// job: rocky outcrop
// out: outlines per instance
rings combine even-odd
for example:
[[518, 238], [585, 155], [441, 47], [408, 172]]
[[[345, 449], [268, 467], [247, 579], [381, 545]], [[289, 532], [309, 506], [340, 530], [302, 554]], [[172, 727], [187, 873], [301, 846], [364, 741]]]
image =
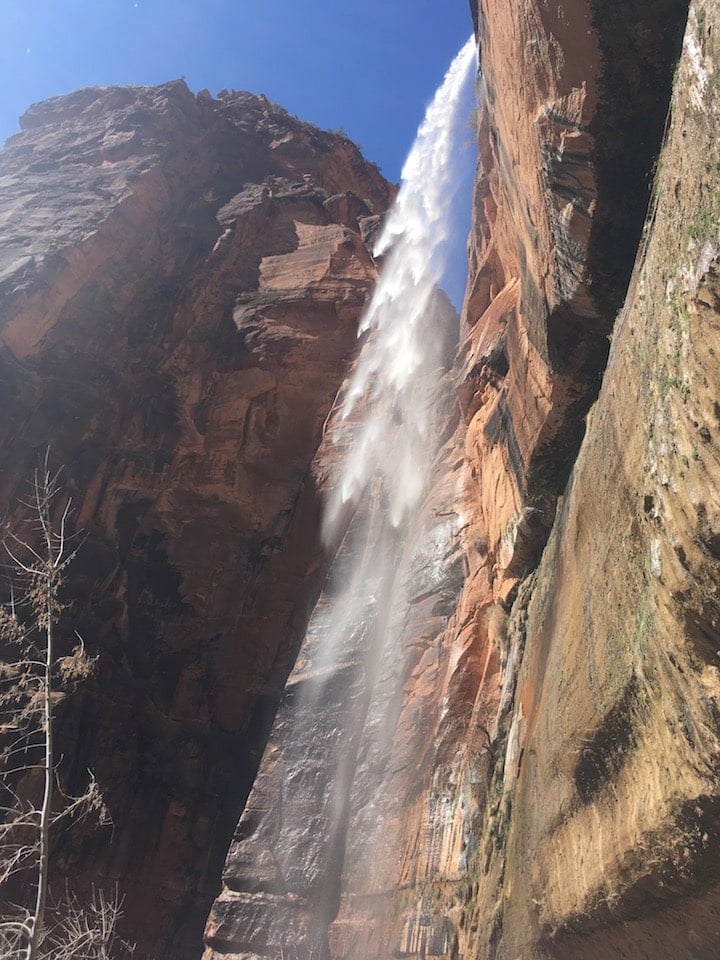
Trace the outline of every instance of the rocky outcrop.
[[59, 730], [65, 786], [72, 789], [92, 767], [113, 817], [113, 830], [82, 829], [55, 851], [58, 874], [71, 877], [75, 887], [121, 885], [126, 929], [141, 951], [156, 958], [199, 956], [201, 930], [219, 883], [221, 865], [305, 623], [307, 598], [322, 561], [318, 538], [318, 499], [308, 469], [356, 342], [356, 321], [375, 278], [375, 265], [364, 241], [394, 193], [347, 139], [320, 132], [250, 93], [193, 96], [181, 81], [156, 88], [89, 89], [31, 107], [0, 157], [0, 388], [2, 395], [0, 497], [13, 506], [47, 443], [54, 461], [64, 464], [64, 483], [85, 541], [70, 571], [68, 625], [80, 632], [96, 661], [94, 677], [62, 701]]

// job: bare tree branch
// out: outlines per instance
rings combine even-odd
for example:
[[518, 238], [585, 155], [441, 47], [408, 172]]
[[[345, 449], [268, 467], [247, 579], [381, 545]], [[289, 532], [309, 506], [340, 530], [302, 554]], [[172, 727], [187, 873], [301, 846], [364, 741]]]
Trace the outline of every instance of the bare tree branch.
[[[119, 937], [115, 928], [122, 909], [117, 895], [108, 898], [102, 891], [94, 891], [90, 902], [84, 905], [69, 891], [59, 905], [49, 902], [51, 836], [90, 814], [103, 824], [110, 818], [95, 777], [89, 770], [88, 786], [80, 796], [69, 795], [61, 785], [54, 743], [54, 703], [61, 685], [89, 677], [96, 661], [87, 655], [83, 638], [75, 631], [78, 642], [68, 657], [56, 655], [56, 632], [64, 606], [60, 594], [65, 570], [78, 551], [76, 537], [69, 533], [72, 499], [61, 504], [61, 471], [51, 471], [49, 449], [35, 472], [30, 498], [21, 502], [30, 513], [27, 538], [7, 530], [3, 544], [12, 574], [8, 603], [0, 605], [0, 817], [0, 895], [7, 918], [0, 920], [0, 959], [5, 960], [109, 960], [112, 956], [131, 953], [131, 946]], [[28, 895], [25, 903], [12, 905], [3, 893], [14, 877]], [[37, 791], [38, 772], [43, 782]]]

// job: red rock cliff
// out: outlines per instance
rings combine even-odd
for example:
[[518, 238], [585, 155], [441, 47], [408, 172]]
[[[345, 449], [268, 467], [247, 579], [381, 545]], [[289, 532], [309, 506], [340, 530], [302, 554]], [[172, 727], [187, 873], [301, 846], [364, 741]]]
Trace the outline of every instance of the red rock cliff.
[[72, 623], [98, 658], [94, 678], [63, 701], [59, 729], [66, 787], [81, 782], [87, 767], [93, 768], [113, 817], [113, 831], [81, 830], [54, 852], [59, 874], [71, 877], [76, 887], [121, 885], [127, 930], [142, 952], [157, 958], [199, 956], [202, 930], [234, 823], [249, 789], [275, 704], [303, 630], [307, 589], [322, 559], [317, 536], [319, 504], [308, 468], [356, 341], [356, 322], [377, 272], [364, 241], [393, 197], [393, 190], [345, 138], [317, 131], [261, 98], [242, 93], [194, 96], [180, 81], [156, 88], [88, 89], [32, 107], [0, 156], [0, 390], [2, 394], [0, 497], [13, 508], [41, 451], [49, 442], [87, 538], [71, 570]]
[[[445, 443], [422, 517], [428, 537], [397, 562], [410, 591], [402, 651], [402, 693], [382, 755], [352, 747], [353, 813], [331, 839], [316, 836], [317, 808], [296, 834], [286, 829], [277, 786], [286, 775], [318, 797], [329, 775], [317, 744], [297, 743], [281, 712], [255, 787], [237, 827], [206, 933], [208, 957], [305, 957], [318, 942], [334, 957], [477, 957], [485, 960], [715, 959], [718, 941], [718, 450], [718, 282], [717, 9], [703, 1], [658, 0], [478, 2], [472, 4], [483, 65], [480, 155], [467, 291]], [[157, 91], [114, 92], [119, 120], [108, 139], [78, 136], [85, 179], [63, 249], [45, 227], [7, 257], [4, 378], [16, 431], [2, 494], [11, 498], [48, 431], [56, 431], [91, 539], [77, 578], [84, 631], [104, 649], [96, 682], [68, 700], [62, 730], [77, 734], [115, 803], [122, 829], [115, 847], [89, 836], [85, 852], [69, 849], [66, 870], [144, 880], [158, 907], [152, 918], [131, 898], [129, 915], [160, 955], [179, 956], [185, 939], [177, 918], [187, 909], [193, 931], [218, 882], [223, 851], [258, 759], [244, 755], [262, 742], [322, 578], [316, 490], [325, 484], [332, 452], [321, 441], [323, 423], [351, 355], [352, 323], [374, 270], [359, 237], [390, 194], [346, 142], [324, 138], [246, 94], [211, 102], [175, 86]], [[36, 175], [49, 185], [73, 128], [50, 123], [53, 111], [92, 112], [96, 91], [34, 111], [5, 159], [24, 171], [36, 140], [56, 132]], [[341, 695], [318, 716], [317, 732], [334, 737], [343, 724]], [[388, 697], [381, 682], [374, 698], [361, 691], [368, 726], [376, 723]], [[27, 204], [24, 221], [42, 216]]]
[[718, 701], [720, 681], [717, 644], [718, 410], [717, 329], [718, 179], [716, 129], [719, 93], [708, 77], [717, 56], [717, 5], [691, 3], [678, 66], [652, 205], [627, 297], [613, 328], [611, 352], [600, 395], [587, 421], [587, 434], [540, 565], [512, 613], [511, 637], [520, 654], [505, 770], [505, 788], [494, 829], [496, 840], [480, 885], [479, 916], [493, 903], [497, 925], [494, 955], [508, 959], [520, 954], [566, 958], [712, 958], [720, 942], [720, 897], [718, 893]]
[[[369, 883], [360, 864], [347, 862], [338, 920], [329, 934], [336, 955], [474, 956], [489, 958], [714, 958], [720, 935], [717, 887], [718, 683], [715, 547], [718, 439], [716, 350], [718, 225], [714, 64], [717, 11], [709, 5], [665, 4], [503, 4], [482, 0], [475, 10], [485, 79], [479, 127], [481, 161], [457, 386], [462, 415], [447, 462], [455, 493], [464, 575], [448, 625], [413, 636], [407, 686], [389, 762], [391, 770], [378, 872]], [[643, 230], [655, 165], [658, 173], [649, 217]]]

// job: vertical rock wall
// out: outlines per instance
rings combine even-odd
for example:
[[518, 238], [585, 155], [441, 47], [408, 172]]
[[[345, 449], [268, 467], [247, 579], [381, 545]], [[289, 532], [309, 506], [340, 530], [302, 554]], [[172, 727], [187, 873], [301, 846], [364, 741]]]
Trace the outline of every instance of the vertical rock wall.
[[[479, 182], [474, 275], [468, 294], [468, 382], [459, 388], [469, 426], [464, 434], [470, 571], [461, 599], [474, 621], [466, 633], [486, 656], [467, 657], [465, 671], [479, 727], [468, 726], [467, 757], [489, 755], [487, 779], [474, 789], [475, 818], [465, 823], [470, 865], [452, 891], [452, 873], [438, 871], [406, 922], [403, 950], [416, 953], [450, 926], [458, 953], [489, 958], [710, 958], [717, 953], [717, 745], [716, 572], [712, 545], [716, 491], [715, 263], [718, 232], [714, 65], [716, 12], [703, 3], [688, 10], [682, 5], [565, 5], [557, 20], [543, 3], [501, 12], [484, 2], [478, 8], [489, 102], [480, 126], [485, 177]], [[649, 219], [641, 236], [640, 227], [668, 113], [672, 80], [675, 91]], [[587, 435], [568, 487], [563, 487], [586, 425]], [[596, 408], [582, 421], [602, 375], [604, 384]], [[612, 339], [611, 361], [604, 372], [604, 335]], [[566, 489], [556, 516], [554, 496]]]
[[113, 818], [113, 828], [81, 827], [60, 840], [53, 861], [80, 893], [92, 883], [124, 894], [125, 930], [145, 956], [197, 957], [203, 926], [235, 820], [248, 791], [277, 701], [303, 629], [314, 569], [323, 563], [318, 542], [319, 505], [308, 468], [356, 341], [356, 321], [376, 275], [365, 241], [394, 192], [346, 139], [315, 130], [251, 94], [192, 95], [181, 81], [156, 88], [85, 90], [32, 107], [0, 156], [0, 392], [2, 399], [0, 494], [12, 517], [39, 454], [50, 444], [53, 462], [63, 464], [64, 494], [74, 499], [74, 523], [87, 537], [69, 573], [66, 642], [71, 646], [76, 628], [97, 660], [93, 677], [61, 701], [58, 728], [64, 783], [71, 792], [93, 768]]
[[[382, 752], [364, 754], [362, 729], [351, 745], [359, 783], [341, 839], [316, 834], [330, 774], [321, 756], [323, 737], [341, 732], [345, 695], [326, 705], [317, 742], [295, 744], [283, 713], [225, 866], [225, 887], [207, 926], [208, 955], [290, 957], [421, 956], [576, 960], [714, 958], [718, 940], [717, 799], [717, 328], [718, 304], [717, 14], [710, 2], [673, 0], [602, 3], [472, 3], [483, 65], [479, 172], [459, 354], [445, 393], [446, 439], [420, 520], [427, 532], [398, 563], [411, 599], [396, 666], [403, 680]], [[0, 160], [4, 196], [0, 253], [0, 380], [6, 410], [0, 490], [10, 504], [50, 435], [89, 536], [71, 582], [75, 623], [100, 653], [96, 677], [61, 705], [69, 781], [93, 764], [117, 820], [115, 843], [92, 831], [57, 852], [62, 869], [85, 881], [117, 878], [138, 891], [126, 903], [134, 934], [157, 956], [197, 956], [200, 924], [217, 886], [227, 840], [247, 794], [285, 677], [290, 670], [327, 563], [318, 544], [319, 499], [334, 451], [321, 441], [327, 416], [354, 350], [354, 324], [375, 270], [363, 242], [392, 192], [346, 141], [318, 133], [249, 94], [195, 98], [177, 83], [156, 90], [86, 91], [32, 109]], [[282, 778], [320, 799], [299, 832], [283, 830]], [[378, 723], [384, 694], [382, 670], [375, 699], [363, 691], [366, 724]], [[307, 661], [302, 658], [285, 695], [296, 694]], [[656, 162], [657, 184], [643, 233]]]
[[718, 524], [718, 275], [718, 91], [711, 72], [717, 60], [718, 9], [710, 3], [691, 4], [669, 117], [667, 140], [658, 163], [653, 207], [627, 299], [614, 327], [610, 359], [600, 396], [588, 420], [587, 436], [524, 610], [516, 607], [513, 626], [524, 649], [513, 710], [519, 750], [501, 847], [494, 856], [503, 860], [503, 880], [484, 889], [485, 902], [500, 903], [498, 957], [515, 957], [529, 941], [541, 955], [560, 958], [712, 958], [720, 941], [720, 901], [717, 870], [720, 662], [718, 658], [717, 557], [713, 541]]

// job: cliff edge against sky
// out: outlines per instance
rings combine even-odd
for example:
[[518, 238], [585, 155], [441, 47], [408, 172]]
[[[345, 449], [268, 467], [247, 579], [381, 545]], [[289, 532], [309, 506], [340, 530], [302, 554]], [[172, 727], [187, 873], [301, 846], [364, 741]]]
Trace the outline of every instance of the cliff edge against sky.
[[88, 89], [32, 107], [0, 156], [0, 389], [5, 413], [0, 430], [2, 502], [16, 514], [41, 449], [50, 444], [53, 463], [63, 465], [64, 493], [73, 498], [74, 524], [86, 537], [69, 572], [66, 645], [76, 628], [97, 660], [93, 678], [68, 693], [59, 706], [58, 732], [64, 788], [73, 791], [92, 768], [108, 803], [112, 828], [81, 827], [54, 852], [58, 880], [67, 875], [79, 889], [120, 887], [127, 931], [145, 956], [197, 957], [208, 907], [218, 888], [222, 862], [303, 627], [305, 591], [323, 565], [318, 536], [320, 503], [308, 472], [324, 423], [355, 347], [357, 320], [377, 272], [366, 242], [395, 192], [347, 139], [306, 126], [263, 98], [241, 93], [193, 96], [180, 80], [158, 88]]
[[[276, 783], [315, 749], [281, 733], [260, 757], [328, 562], [319, 545], [320, 496], [332, 463], [333, 402], [354, 358], [356, 321], [377, 273], [366, 243], [394, 193], [345, 139], [316, 131], [248, 93], [193, 97], [180, 82], [152, 89], [85, 91], [32, 108], [0, 158], [0, 278], [2, 501], [13, 504], [41, 449], [51, 439], [88, 535], [70, 584], [78, 628], [100, 654], [95, 678], [65, 698], [60, 727], [69, 778], [92, 765], [117, 819], [114, 841], [95, 831], [58, 852], [58, 870], [83, 882], [117, 880], [128, 891], [127, 920], [142, 950], [158, 958], [199, 956], [204, 919], [207, 957], [281, 957], [290, 930], [297, 960], [311, 951], [303, 933], [312, 918], [332, 958], [406, 956], [518, 960], [714, 960], [720, 940], [718, 853], [720, 481], [718, 220], [720, 216], [718, 10], [709, 0], [573, 0], [558, 7], [536, 0], [471, 4], [483, 64], [470, 268], [456, 359], [444, 382], [445, 441], [422, 513], [435, 533], [419, 550], [435, 580], [429, 588], [420, 564], [408, 579], [411, 602], [403, 639], [404, 684], [385, 755], [357, 759], [356, 773], [378, 821], [349, 822], [332, 855], [322, 860], [311, 832], [292, 837], [293, 853], [331, 897], [310, 919], [289, 869]], [[379, 834], [370, 858], [359, 831]]]

